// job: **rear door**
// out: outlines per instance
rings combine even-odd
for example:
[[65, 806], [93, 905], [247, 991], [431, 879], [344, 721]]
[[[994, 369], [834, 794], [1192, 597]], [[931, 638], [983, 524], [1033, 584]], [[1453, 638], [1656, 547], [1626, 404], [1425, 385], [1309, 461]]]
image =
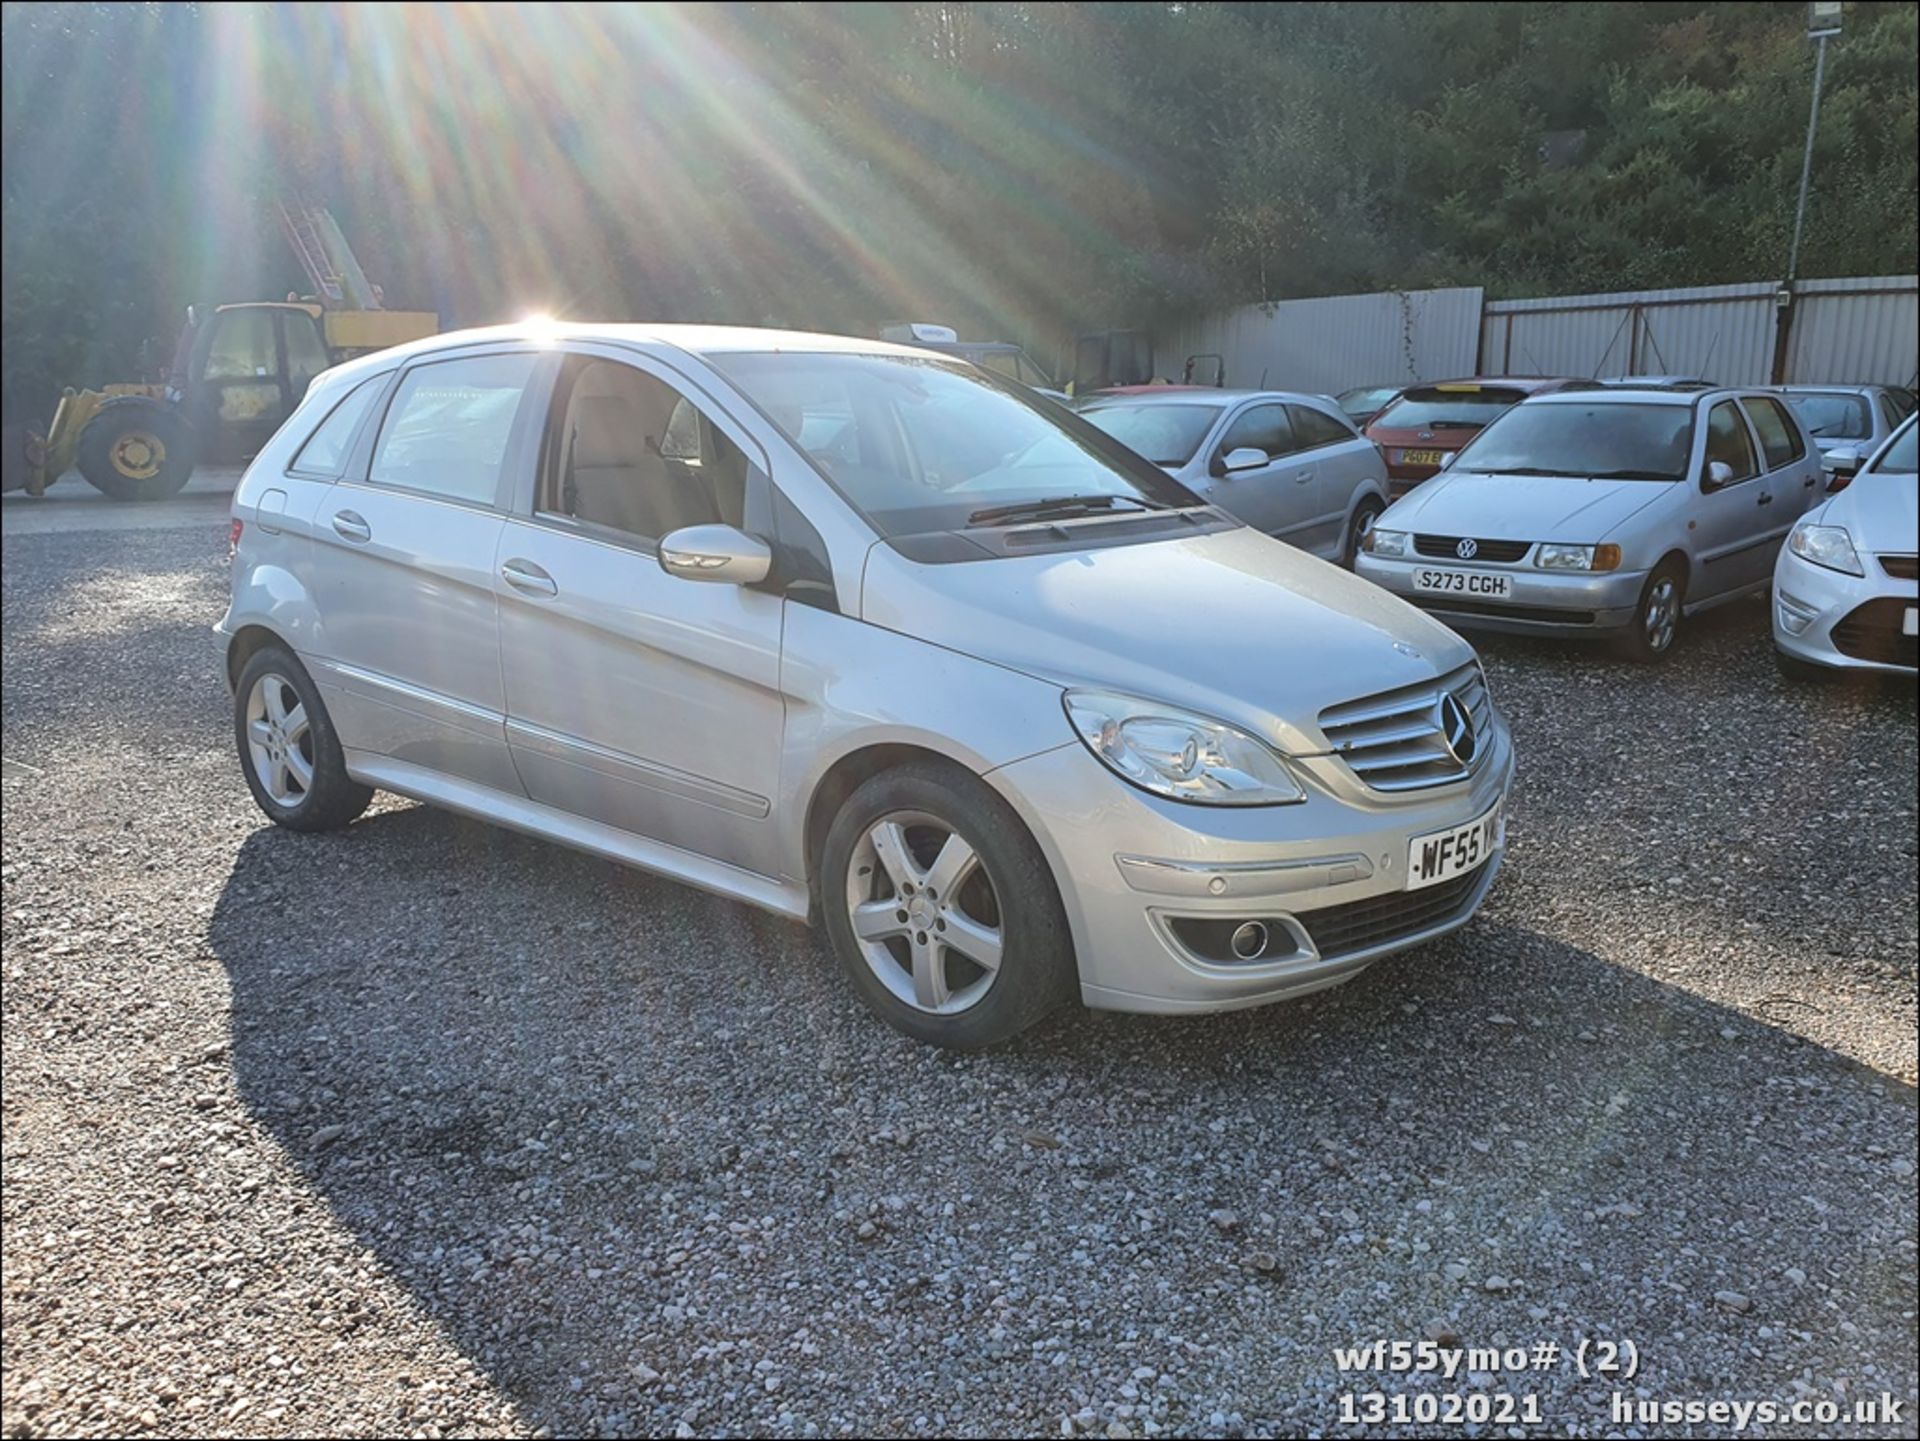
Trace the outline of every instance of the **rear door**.
[[316, 671], [344, 745], [443, 777], [516, 794], [521, 790], [506, 745], [494, 572], [504, 513], [498, 508], [510, 471], [532, 466], [527, 426], [537, 427], [536, 374], [543, 355], [532, 347], [503, 347], [424, 360], [406, 368], [395, 383], [365, 466], [345, 476], [322, 497], [314, 521], [315, 598], [322, 623]]
[[[1692, 602], [1704, 601], [1740, 589], [1770, 574], [1777, 543], [1776, 514], [1786, 514], [1797, 501], [1795, 497], [1776, 498], [1775, 490], [1784, 488], [1763, 476], [1759, 449], [1744, 413], [1732, 398], [1712, 404], [1705, 425], [1698, 484], [1696, 551], [1698, 565], [1688, 598]], [[1709, 479], [1709, 468], [1716, 462], [1726, 463], [1732, 478], [1716, 488]]]
[[1311, 405], [1289, 404], [1289, 418], [1297, 450], [1295, 462], [1310, 464], [1314, 476], [1308, 487], [1313, 512], [1294, 542], [1324, 558], [1338, 559], [1345, 540], [1345, 528], [1355, 494], [1367, 480], [1383, 481], [1383, 468], [1378, 448], [1358, 435], [1346, 421]]
[[766, 460], [757, 442], [701, 388], [664, 364], [624, 351], [580, 352], [565, 357], [545, 422], [538, 474], [504, 526], [494, 580], [501, 619], [501, 655], [511, 751], [533, 801], [764, 875], [779, 873], [777, 850], [769, 821], [778, 778], [785, 712], [780, 682], [782, 598], [767, 590], [677, 579], [658, 566], [657, 542], [681, 526], [718, 522], [746, 526], [750, 483], [765, 505]]
[[[1305, 549], [1319, 507], [1315, 490], [1317, 471], [1313, 458], [1300, 456], [1286, 404], [1275, 401], [1258, 401], [1248, 404], [1231, 417], [1211, 455], [1209, 498], [1249, 525]], [[1228, 473], [1224, 467], [1225, 457], [1238, 449], [1255, 448], [1268, 456], [1266, 465]]]
[[[1824, 498], [1819, 486], [1821, 472], [1796, 420], [1783, 402], [1771, 396], [1749, 395], [1741, 400], [1759, 444], [1764, 478], [1770, 482], [1777, 513], [1772, 518], [1776, 541], [1782, 540], [1794, 521]], [[1773, 560], [1766, 563], [1770, 575]]]

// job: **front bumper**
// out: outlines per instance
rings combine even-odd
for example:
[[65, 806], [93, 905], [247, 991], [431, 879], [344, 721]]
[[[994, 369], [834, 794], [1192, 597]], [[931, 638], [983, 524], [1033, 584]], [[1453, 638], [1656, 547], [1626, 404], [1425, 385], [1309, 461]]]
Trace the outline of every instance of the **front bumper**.
[[[1508, 730], [1497, 719], [1484, 758], [1469, 778], [1449, 785], [1388, 796], [1364, 788], [1339, 760], [1322, 756], [1295, 763], [1307, 781], [1308, 800], [1281, 807], [1211, 807], [1166, 801], [1128, 786], [1076, 742], [1002, 767], [987, 776], [1026, 821], [1052, 866], [1075, 943], [1083, 1001], [1095, 1008], [1188, 1014], [1251, 1006], [1301, 995], [1346, 980], [1375, 960], [1458, 928], [1472, 918], [1503, 860], [1504, 842], [1459, 884], [1407, 892], [1404, 874], [1413, 837], [1467, 824], [1506, 798], [1515, 766]], [[1266, 922], [1276, 938], [1274, 959], [1208, 961], [1182, 940], [1190, 924], [1215, 928], [1245, 920]], [[1315, 932], [1331, 940], [1324, 955], [1312, 939]]]
[[1915, 638], [1898, 635], [1898, 624], [1907, 609], [1920, 604], [1920, 583], [1889, 577], [1876, 555], [1862, 557], [1869, 574], [1860, 578], [1808, 562], [1783, 546], [1776, 561], [1772, 609], [1773, 636], [1776, 647], [1790, 657], [1832, 669], [1915, 675]]
[[[1633, 624], [1648, 572], [1644, 570], [1599, 573], [1544, 571], [1520, 564], [1477, 566], [1439, 558], [1382, 558], [1362, 552], [1356, 563], [1356, 573], [1454, 626], [1515, 634], [1578, 636], [1604, 634]], [[1414, 584], [1415, 571], [1455, 568], [1510, 575], [1512, 592], [1505, 599], [1465, 599], [1451, 595], [1416, 591]]]

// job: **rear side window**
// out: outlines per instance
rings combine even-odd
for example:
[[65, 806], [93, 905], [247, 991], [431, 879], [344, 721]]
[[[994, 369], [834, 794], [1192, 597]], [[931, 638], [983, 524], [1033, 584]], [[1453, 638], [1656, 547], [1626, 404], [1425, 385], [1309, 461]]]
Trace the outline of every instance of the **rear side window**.
[[293, 472], [326, 477], [338, 476], [344, 468], [354, 436], [386, 377], [378, 376], [364, 381], [350, 390], [334, 407], [301, 447], [288, 469]]
[[472, 503], [490, 504], [494, 501], [513, 424], [538, 357], [528, 352], [474, 357], [416, 365], [405, 373], [388, 409], [369, 474], [371, 481]]
[[1264, 452], [1270, 457], [1288, 454], [1296, 449], [1285, 406], [1281, 404], [1263, 404], [1255, 406], [1232, 421], [1221, 443], [1220, 452], [1223, 456], [1239, 448], [1251, 447]]
[[1305, 450], [1352, 440], [1356, 435], [1346, 424], [1315, 408], [1304, 406], [1288, 406], [1289, 413], [1298, 448]]
[[1724, 462], [1732, 469], [1734, 481], [1746, 480], [1757, 474], [1757, 465], [1748, 431], [1734, 403], [1730, 400], [1717, 403], [1710, 412], [1704, 461], [1709, 465], [1716, 461]]
[[1805, 451], [1797, 428], [1792, 423], [1779, 402], [1767, 397], [1749, 397], [1744, 402], [1760, 440], [1769, 471], [1804, 458]]

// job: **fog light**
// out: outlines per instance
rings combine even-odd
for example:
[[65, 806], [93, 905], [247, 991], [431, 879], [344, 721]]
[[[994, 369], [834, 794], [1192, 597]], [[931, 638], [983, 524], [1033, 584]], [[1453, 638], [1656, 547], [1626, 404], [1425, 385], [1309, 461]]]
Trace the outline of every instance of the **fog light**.
[[1777, 617], [1781, 628], [1789, 634], [1798, 636], [1806, 631], [1818, 614], [1818, 609], [1783, 591], [1775, 591]]
[[1263, 922], [1249, 921], [1239, 926], [1233, 933], [1230, 943], [1234, 955], [1243, 962], [1257, 959], [1266, 951], [1269, 940], [1268, 928]]

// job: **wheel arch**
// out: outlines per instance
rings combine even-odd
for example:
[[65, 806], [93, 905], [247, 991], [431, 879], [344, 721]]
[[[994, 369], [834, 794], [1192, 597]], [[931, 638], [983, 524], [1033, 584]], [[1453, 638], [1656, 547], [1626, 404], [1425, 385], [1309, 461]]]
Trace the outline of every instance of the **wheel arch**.
[[284, 636], [270, 626], [254, 621], [242, 625], [230, 633], [227, 640], [225, 661], [227, 682], [230, 691], [236, 687], [241, 673], [252, 657], [267, 646], [274, 644], [280, 645], [292, 652], [293, 648]]
[[802, 835], [805, 876], [816, 907], [819, 903], [821, 859], [829, 829], [844, 804], [863, 783], [875, 776], [910, 763], [929, 762], [951, 767], [978, 778], [982, 772], [951, 754], [918, 741], [892, 740], [863, 744], [836, 758], [825, 770], [809, 797]]

